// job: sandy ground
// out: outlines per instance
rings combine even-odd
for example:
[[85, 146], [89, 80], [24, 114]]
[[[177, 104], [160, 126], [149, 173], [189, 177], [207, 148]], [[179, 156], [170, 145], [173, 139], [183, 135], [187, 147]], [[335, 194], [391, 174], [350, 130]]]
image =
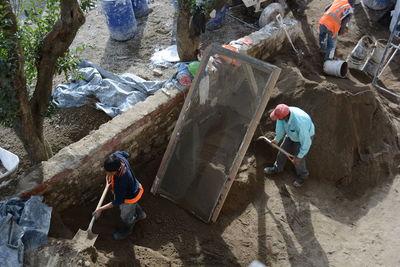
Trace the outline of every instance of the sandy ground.
[[[292, 188], [293, 173], [290, 167], [282, 174], [273, 179], [266, 179], [262, 171], [264, 167], [273, 164], [275, 153], [266, 153], [267, 144], [253, 142], [248, 151], [242, 167], [233, 186], [217, 223], [208, 225], [203, 223], [169, 201], [160, 197], [146, 194], [141, 202], [148, 215], [148, 219], [137, 224], [133, 233], [126, 241], [114, 241], [111, 236], [118, 223], [115, 219], [118, 215], [116, 210], [105, 212], [92, 229], [100, 235], [96, 243], [96, 250], [105, 257], [99, 257], [95, 265], [126, 266], [246, 266], [256, 258], [271, 266], [400, 266], [399, 216], [400, 210], [400, 176], [383, 178], [381, 183], [361, 196], [351, 197], [321, 177], [311, 177], [301, 189]], [[139, 36], [127, 42], [115, 42], [110, 39], [99, 7], [91, 11], [74, 44], [87, 43], [93, 47], [86, 50], [85, 57], [106, 69], [116, 73], [132, 72], [148, 80], [161, 80], [170, 77], [175, 69], [171, 67], [165, 68], [161, 77], [153, 76], [153, 68], [148, 63], [154, 49], [165, 47], [173, 43], [173, 7], [171, 1], [152, 0], [149, 5], [154, 11], [146, 18], [139, 19]], [[370, 78], [354, 72], [348, 80], [322, 76], [322, 62], [318, 53], [316, 23], [329, 0], [288, 1], [294, 16], [302, 22], [303, 35], [294, 44], [305, 52], [305, 56], [297, 58], [289, 45], [270, 61], [283, 69], [280, 87], [303, 86], [290, 79], [300, 73], [304, 78], [317, 83], [325, 82], [340, 84], [341, 88], [351, 91], [356, 87], [370, 82]], [[58, 111], [53, 118], [46, 120], [45, 130], [54, 151], [78, 140], [109, 119], [106, 115], [88, 107]], [[50, 236], [57, 238], [71, 238], [79, 228], [86, 229], [96, 202], [82, 207], [74, 207], [54, 217]], [[370, 25], [360, 9], [351, 21], [349, 35], [338, 41], [337, 58], [345, 59], [360, 37], [368, 32], [378, 38], [387, 37], [388, 33], [380, 24]], [[205, 43], [230, 41], [251, 33], [251, 29], [229, 18], [223, 29], [206, 33], [202, 38]], [[19, 141], [10, 130], [1, 128], [0, 145], [21, 156], [22, 161], [17, 175], [23, 173], [30, 165]], [[383, 76], [384, 84], [390, 88], [399, 88], [399, 61], [398, 57]], [[161, 159], [156, 159], [137, 174], [147, 181], [151, 181], [157, 170]], [[264, 130], [273, 132], [273, 125], [269, 123]], [[61, 229], [61, 222], [57, 218], [62, 220], [66, 227]], [[143, 186], [150, 189], [150, 182]], [[60, 82], [62, 78], [57, 78], [55, 83]]]

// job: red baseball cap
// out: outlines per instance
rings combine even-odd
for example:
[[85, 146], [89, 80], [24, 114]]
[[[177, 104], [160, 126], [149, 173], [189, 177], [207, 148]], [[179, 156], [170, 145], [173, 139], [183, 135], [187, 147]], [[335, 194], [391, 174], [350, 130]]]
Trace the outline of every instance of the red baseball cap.
[[290, 112], [289, 106], [288, 106], [284, 104], [280, 104], [275, 107], [275, 109], [271, 112], [270, 116], [271, 120], [275, 121], [276, 120], [281, 119], [287, 116]]

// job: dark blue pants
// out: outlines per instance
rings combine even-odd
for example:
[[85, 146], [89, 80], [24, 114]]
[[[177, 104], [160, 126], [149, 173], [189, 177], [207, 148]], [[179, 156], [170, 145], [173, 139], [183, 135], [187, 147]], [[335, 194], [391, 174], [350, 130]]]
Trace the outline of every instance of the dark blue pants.
[[332, 60], [334, 56], [335, 48], [336, 48], [337, 36], [333, 37], [333, 33], [324, 25], [320, 24], [319, 30], [320, 28], [319, 39], [320, 51], [325, 53], [325, 60]]
[[[295, 142], [290, 139], [290, 138], [286, 136], [283, 141], [280, 147], [289, 153], [294, 155], [296, 156], [299, 152], [301, 145], [299, 142]], [[309, 173], [306, 167], [306, 163], [305, 156], [298, 164], [294, 164], [296, 171], [297, 176], [300, 178], [305, 179], [309, 174]], [[283, 153], [279, 152], [278, 153], [276, 160], [274, 164], [274, 167], [277, 172], [282, 172], [287, 161], [287, 158]]]

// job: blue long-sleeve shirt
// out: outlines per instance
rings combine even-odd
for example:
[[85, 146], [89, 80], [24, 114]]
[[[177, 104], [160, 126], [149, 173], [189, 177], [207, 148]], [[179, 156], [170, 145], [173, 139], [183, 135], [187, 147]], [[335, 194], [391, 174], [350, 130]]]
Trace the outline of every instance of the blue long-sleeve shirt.
[[112, 202], [112, 206], [118, 206], [123, 203], [125, 199], [130, 199], [135, 198], [138, 194], [140, 190], [140, 184], [135, 175], [127, 159], [130, 157], [130, 154], [124, 151], [117, 151], [113, 154], [117, 155], [120, 160], [125, 164], [126, 168], [124, 173], [120, 176], [115, 175], [114, 180], [114, 199]]
[[305, 112], [299, 108], [295, 107], [289, 107], [290, 111], [289, 121], [283, 120], [276, 120], [276, 135], [273, 141], [279, 142], [283, 138], [285, 134], [294, 142], [300, 142], [301, 146], [297, 158], [303, 158], [308, 152], [312, 143], [311, 137], [315, 134], [315, 127], [309, 115]]

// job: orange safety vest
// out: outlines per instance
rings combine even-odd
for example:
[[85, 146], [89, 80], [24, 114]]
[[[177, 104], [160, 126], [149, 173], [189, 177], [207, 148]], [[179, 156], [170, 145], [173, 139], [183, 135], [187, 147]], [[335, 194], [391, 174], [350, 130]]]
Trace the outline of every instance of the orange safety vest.
[[323, 24], [324, 25], [332, 32], [334, 38], [337, 35], [341, 27], [341, 23], [342, 21], [341, 16], [344, 11], [351, 8], [351, 6], [348, 1], [349, 0], [335, 0], [330, 7], [323, 15], [319, 21], [319, 24]]
[[[138, 194], [133, 198], [131, 199], [126, 199], [125, 198], [124, 203], [132, 204], [138, 202], [142, 196], [144, 192], [144, 190], [141, 184], [139, 184], [140, 186]], [[111, 185], [112, 191], [114, 194], [114, 176], [112, 176], [111, 181]]]

